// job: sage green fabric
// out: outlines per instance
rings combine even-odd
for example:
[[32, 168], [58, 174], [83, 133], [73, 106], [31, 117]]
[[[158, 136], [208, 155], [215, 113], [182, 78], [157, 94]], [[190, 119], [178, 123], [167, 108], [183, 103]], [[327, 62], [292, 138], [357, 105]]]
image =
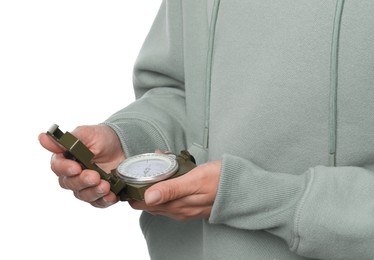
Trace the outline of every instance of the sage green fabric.
[[[220, 159], [223, 163], [218, 192], [210, 218], [206, 220], [178, 221], [143, 213], [140, 222], [152, 258], [161, 260], [198, 259], [374, 259], [374, 1], [370, 0], [246, 0], [190, 0], [186, 1], [166, 0], [162, 5], [135, 64], [134, 75], [134, 88], [137, 99], [134, 103], [112, 115], [105, 123], [116, 131], [128, 156], [160, 149], [176, 152], [186, 148], [196, 157], [198, 163]], [[336, 167], [332, 167], [331, 161], [336, 161]]]

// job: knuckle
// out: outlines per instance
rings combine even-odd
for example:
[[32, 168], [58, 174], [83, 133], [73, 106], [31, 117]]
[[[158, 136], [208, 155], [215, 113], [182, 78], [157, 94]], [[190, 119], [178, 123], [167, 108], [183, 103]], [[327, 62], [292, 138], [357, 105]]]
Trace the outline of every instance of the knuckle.
[[90, 203], [93, 206], [99, 208], [106, 208], [114, 204], [112, 203], [107, 201], [103, 198], [100, 198]]
[[172, 200], [176, 199], [177, 195], [177, 190], [172, 187], [168, 187], [166, 190], [166, 199], [171, 200]]
[[178, 185], [174, 183], [175, 184], [171, 185], [164, 186], [162, 190], [161, 191], [162, 197], [162, 201], [171, 201], [179, 198], [180, 196], [179, 191], [182, 189], [179, 189]]

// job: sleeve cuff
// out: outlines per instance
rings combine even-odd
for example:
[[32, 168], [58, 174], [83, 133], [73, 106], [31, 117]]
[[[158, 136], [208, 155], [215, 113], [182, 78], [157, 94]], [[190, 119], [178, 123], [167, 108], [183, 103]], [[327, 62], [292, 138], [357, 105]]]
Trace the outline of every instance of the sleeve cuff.
[[209, 221], [215, 224], [225, 224], [239, 229], [256, 230], [271, 230], [272, 233], [282, 237], [291, 243], [293, 235], [294, 218], [297, 205], [304, 193], [308, 177], [308, 174], [296, 175], [282, 173], [268, 172], [248, 160], [231, 155], [227, 154], [223, 155], [221, 176], [218, 190]]
[[124, 151], [127, 157], [128, 157], [142, 153], [154, 152], [157, 149], [170, 151], [171, 149], [165, 137], [161, 133], [157, 126], [150, 121], [142, 118], [140, 115], [130, 116], [130, 115], [125, 118], [117, 119], [116, 120], [115, 116], [104, 122], [104, 124], [109, 126], [115, 131], [119, 138], [121, 142]]

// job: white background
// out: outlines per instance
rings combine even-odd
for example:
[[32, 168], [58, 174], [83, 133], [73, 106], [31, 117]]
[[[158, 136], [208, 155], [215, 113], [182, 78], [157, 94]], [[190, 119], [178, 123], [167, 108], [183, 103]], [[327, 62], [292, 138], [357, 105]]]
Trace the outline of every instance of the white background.
[[62, 131], [72, 131], [77, 125], [100, 123], [113, 113], [130, 103], [134, 98], [132, 90], [132, 69], [136, 56], [157, 12], [161, 0], [112, 1], [82, 0], [66, 0], [62, 1], [48, 0], [2, 0], [0, 4], [0, 103], [1, 123], [0, 130], [1, 180], [0, 197], [1, 201], [0, 224], [0, 259], [134, 259], [135, 253], [137, 260], [149, 259], [144, 239], [138, 224], [139, 213], [123, 202], [106, 209], [98, 209], [76, 199], [70, 191], [61, 189], [54, 174], [50, 169], [50, 154], [40, 146], [37, 137], [40, 132], [45, 132], [52, 123], [59, 124]]

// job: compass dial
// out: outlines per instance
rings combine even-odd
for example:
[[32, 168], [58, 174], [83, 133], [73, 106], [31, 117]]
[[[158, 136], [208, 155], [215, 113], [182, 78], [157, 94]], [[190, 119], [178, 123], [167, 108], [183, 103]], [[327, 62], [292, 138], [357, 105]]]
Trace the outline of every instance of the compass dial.
[[176, 160], [175, 161], [176, 156], [170, 154], [148, 153], [131, 157], [123, 161], [117, 168], [117, 175], [121, 178], [126, 182], [136, 184], [144, 184], [157, 182], [168, 178], [174, 174], [178, 169], [178, 164]]

